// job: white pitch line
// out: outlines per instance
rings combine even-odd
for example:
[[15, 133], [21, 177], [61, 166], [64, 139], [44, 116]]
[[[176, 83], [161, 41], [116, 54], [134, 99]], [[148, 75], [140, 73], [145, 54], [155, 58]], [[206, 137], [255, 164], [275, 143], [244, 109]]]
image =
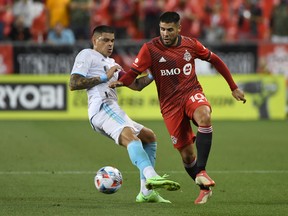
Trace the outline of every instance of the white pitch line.
[[[0, 175], [54, 175], [52, 174], [59, 175], [79, 175], [90, 174], [94, 174], [97, 172], [95, 171], [0, 171]], [[209, 171], [209, 173], [224, 174], [288, 174], [288, 170], [226, 170], [218, 171], [214, 170], [216, 171]], [[183, 171], [157, 171], [160, 173], [166, 173], [183, 174], [187, 172]], [[122, 173], [132, 174], [134, 173], [138, 173], [138, 171], [122, 171]]]

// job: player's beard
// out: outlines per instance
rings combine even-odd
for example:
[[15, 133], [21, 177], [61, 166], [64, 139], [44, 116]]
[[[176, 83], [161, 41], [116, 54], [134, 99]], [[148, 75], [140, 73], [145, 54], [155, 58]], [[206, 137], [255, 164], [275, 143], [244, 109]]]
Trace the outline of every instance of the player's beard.
[[165, 43], [162, 37], [161, 38], [162, 43], [166, 46], [169, 47], [175, 45], [178, 38], [177, 35], [175, 38], [171, 39], [169, 44]]

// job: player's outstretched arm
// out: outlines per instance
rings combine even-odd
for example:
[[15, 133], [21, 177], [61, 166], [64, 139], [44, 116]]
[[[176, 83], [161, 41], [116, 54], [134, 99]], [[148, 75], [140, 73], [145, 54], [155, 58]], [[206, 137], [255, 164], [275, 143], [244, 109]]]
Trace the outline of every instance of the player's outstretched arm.
[[[147, 76], [144, 76], [134, 80], [133, 83], [128, 86], [127, 87], [131, 89], [136, 91], [140, 91], [148, 85], [154, 80], [152, 79]], [[110, 89], [111, 88], [115, 88], [117, 87], [126, 86], [122, 83], [124, 82], [118, 81], [114, 81], [109, 84]]]
[[151, 75], [145, 75], [147, 76], [143, 76], [137, 79], [130, 85], [127, 87], [133, 90], [140, 91], [147, 86], [153, 81], [153, 76]]
[[135, 80], [139, 74], [135, 73], [134, 71], [130, 69], [128, 72], [123, 73], [118, 81], [111, 82], [109, 85], [110, 88], [114, 88], [124, 86], [130, 87], [128, 86], [132, 85], [135, 81]]
[[77, 74], [72, 74], [70, 77], [70, 81], [69, 86], [71, 91], [77, 90], [88, 89], [89, 89], [101, 83], [106, 82], [111, 78], [116, 71], [122, 69], [119, 65], [118, 65], [111, 67], [107, 72], [100, 76], [89, 78], [87, 78], [81, 75]]
[[228, 84], [231, 90], [232, 91], [233, 91], [238, 88], [238, 87], [234, 81], [230, 72], [227, 66], [216, 54], [212, 53], [211, 52], [211, 56], [209, 61], [215, 68], [224, 78]]
[[212, 53], [209, 61], [223, 77], [224, 77], [228, 84], [232, 92], [233, 97], [237, 100], [239, 101], [243, 101], [243, 103], [246, 103], [246, 98], [245, 100], [244, 92], [240, 89], [238, 87], [234, 81], [230, 72], [227, 66], [216, 54]]
[[[117, 81], [111, 82], [109, 85], [110, 88], [114, 88], [124, 86], [126, 86], [131, 89], [136, 91], [140, 91], [147, 86], [155, 79], [153, 77], [149, 72], [148, 75], [140, 77], [140, 78], [135, 79], [137, 75], [134, 72], [130, 71], [129, 71]], [[125, 83], [122, 82], [124, 76], [124, 80], [125, 80], [125, 76], [129, 78], [126, 80], [130, 81], [125, 84]], [[126, 85], [129, 83], [131, 83], [132, 84]], [[132, 80], [132, 83], [131, 82]]]
[[100, 77], [87, 78], [81, 75], [77, 74], [72, 74], [70, 77], [70, 81], [69, 86], [71, 91], [77, 90], [88, 89], [93, 87], [99, 84], [100, 83], [102, 83], [102, 81]]

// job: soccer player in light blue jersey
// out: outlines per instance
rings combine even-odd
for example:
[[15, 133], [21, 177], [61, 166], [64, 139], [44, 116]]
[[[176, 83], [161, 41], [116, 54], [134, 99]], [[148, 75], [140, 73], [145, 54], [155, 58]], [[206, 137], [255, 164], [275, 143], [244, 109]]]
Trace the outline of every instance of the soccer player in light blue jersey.
[[[154, 189], [161, 188], [172, 191], [180, 189], [180, 185], [176, 182], [169, 180], [166, 175], [162, 177], [158, 175], [154, 168], [155, 164], [157, 143], [155, 134], [152, 130], [130, 119], [124, 111], [118, 106], [116, 89], [109, 88], [109, 84], [113, 81], [117, 81], [121, 76], [125, 74], [120, 65], [117, 64], [114, 59], [109, 57], [113, 51], [115, 36], [113, 28], [109, 26], [98, 26], [93, 31], [92, 41], [93, 45], [93, 49], [84, 49], [76, 56], [70, 79], [70, 90], [76, 90], [87, 89], [88, 99], [88, 113], [90, 124], [94, 130], [114, 140], [116, 144], [127, 148], [128, 154], [132, 163], [140, 169], [140, 192], [136, 198], [136, 202], [155, 202], [170, 203], [170, 201], [161, 197]], [[140, 90], [154, 79], [148, 75], [137, 79], [128, 87], [134, 90]]]

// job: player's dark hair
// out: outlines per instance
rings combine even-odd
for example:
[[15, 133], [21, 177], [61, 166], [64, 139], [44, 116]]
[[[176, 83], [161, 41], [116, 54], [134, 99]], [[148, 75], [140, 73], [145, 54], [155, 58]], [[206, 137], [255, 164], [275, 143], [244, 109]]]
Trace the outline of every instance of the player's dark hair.
[[169, 23], [178, 23], [180, 19], [180, 17], [178, 13], [177, 12], [169, 11], [168, 12], [164, 12], [160, 17], [159, 20], [160, 22]]
[[101, 25], [99, 26], [98, 26], [94, 28], [92, 33], [93, 35], [95, 34], [110, 33], [115, 33], [115, 31], [113, 27], [105, 25]]

